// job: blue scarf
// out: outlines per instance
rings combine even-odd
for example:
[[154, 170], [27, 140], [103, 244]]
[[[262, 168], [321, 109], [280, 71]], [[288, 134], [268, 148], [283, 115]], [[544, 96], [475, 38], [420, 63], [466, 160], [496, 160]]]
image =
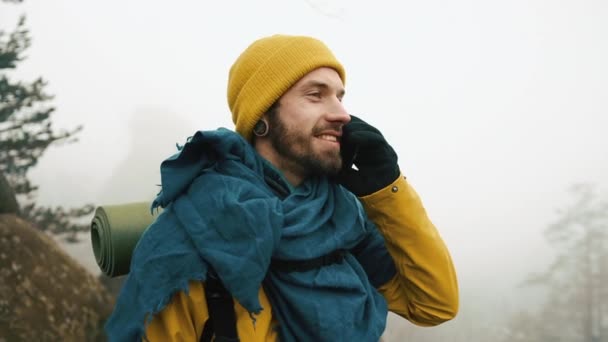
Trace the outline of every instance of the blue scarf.
[[[304, 260], [318, 257], [339, 249], [348, 250], [377, 233], [356, 197], [342, 187], [322, 177], [309, 179], [281, 199], [274, 194], [264, 179], [271, 179], [286, 188], [290, 187], [279, 172], [257, 154], [253, 147], [239, 135], [222, 127], [214, 131], [198, 131], [184, 146], [181, 151], [161, 164], [162, 189], [152, 205], [153, 209], [160, 206], [165, 209], [143, 235], [133, 253], [129, 274], [118, 298], [115, 309], [106, 326], [110, 341], [139, 341], [153, 315], [163, 309], [177, 290], [187, 291], [189, 280], [205, 281], [208, 269], [213, 268], [228, 290], [238, 302], [254, 316], [262, 310], [258, 297], [259, 286], [264, 286], [280, 328], [279, 337], [282, 341], [320, 340], [377, 341], [386, 327], [387, 306], [384, 298], [374, 289], [361, 263], [349, 252], [343, 261], [308, 271], [287, 273], [269, 268], [272, 258], [287, 260]], [[389, 279], [392, 274], [381, 275], [381, 283]]]

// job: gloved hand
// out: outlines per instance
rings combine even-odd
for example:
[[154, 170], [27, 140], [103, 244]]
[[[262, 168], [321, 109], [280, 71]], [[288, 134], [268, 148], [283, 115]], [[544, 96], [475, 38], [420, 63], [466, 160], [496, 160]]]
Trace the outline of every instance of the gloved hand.
[[[394, 150], [387, 142], [379, 130], [351, 114], [351, 121], [343, 127], [343, 133], [341, 141], [341, 154], [344, 166], [337, 176], [337, 181], [359, 197], [371, 194], [389, 185], [399, 177], [400, 171], [397, 163], [398, 157]], [[358, 170], [352, 168], [353, 163]]]

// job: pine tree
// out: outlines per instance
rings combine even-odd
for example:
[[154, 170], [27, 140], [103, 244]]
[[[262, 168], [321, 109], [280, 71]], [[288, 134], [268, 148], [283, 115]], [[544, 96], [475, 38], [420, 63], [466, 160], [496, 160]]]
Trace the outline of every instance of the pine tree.
[[[50, 145], [74, 142], [77, 133], [81, 130], [82, 125], [70, 130], [57, 131], [53, 128], [51, 119], [55, 109], [49, 102], [54, 98], [46, 92], [46, 80], [39, 78], [31, 82], [14, 81], [9, 76], [10, 71], [16, 68], [19, 62], [23, 61], [25, 52], [31, 43], [29, 32], [25, 26], [25, 16], [21, 16], [13, 32], [7, 33], [0, 30], [0, 172], [7, 181], [11, 189], [4, 188], [0, 190], [2, 197], [10, 198], [9, 193], [14, 193], [21, 207], [17, 212], [40, 228], [57, 234], [70, 233], [70, 238], [74, 238], [76, 232], [88, 230], [88, 225], [74, 221], [92, 212], [93, 206], [88, 204], [81, 208], [66, 209], [62, 207], [52, 208], [41, 207], [36, 204], [36, 185], [32, 184], [28, 176], [28, 171], [37, 164], [40, 158]], [[3, 1], [8, 2], [22, 2], [19, 0]]]
[[527, 313], [520, 313], [513, 318], [508, 341], [567, 341], [596, 342], [608, 340], [608, 269], [608, 202], [595, 193], [593, 186], [586, 184], [577, 184], [570, 189], [574, 204], [558, 212], [558, 218], [545, 229], [545, 236], [550, 245], [555, 248], [556, 254], [554, 261], [544, 272], [531, 275], [524, 284], [542, 286], [547, 289], [547, 299], [541, 310], [534, 315]]

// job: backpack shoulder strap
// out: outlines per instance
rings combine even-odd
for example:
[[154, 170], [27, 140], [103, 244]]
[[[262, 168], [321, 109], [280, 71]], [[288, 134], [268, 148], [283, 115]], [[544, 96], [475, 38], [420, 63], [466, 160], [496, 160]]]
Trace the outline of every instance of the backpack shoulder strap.
[[205, 342], [215, 341], [216, 342], [237, 342], [239, 341], [236, 329], [236, 316], [234, 310], [234, 304], [232, 296], [225, 288], [221, 281], [213, 271], [210, 271], [207, 276], [207, 279], [204, 285], [209, 317], [204, 326], [200, 341]]

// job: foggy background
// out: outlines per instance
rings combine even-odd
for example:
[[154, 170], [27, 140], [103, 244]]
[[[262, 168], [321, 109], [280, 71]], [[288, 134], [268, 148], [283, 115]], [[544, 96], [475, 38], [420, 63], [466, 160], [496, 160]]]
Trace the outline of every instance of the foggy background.
[[[604, 194], [608, 181], [608, 2], [602, 1], [346, 1], [328, 0], [179, 2], [145, 1], [27, 1], [20, 5], [0, 4], [0, 25], [6, 29], [13, 28], [20, 14], [25, 14], [33, 42], [26, 59], [14, 73], [15, 78], [30, 80], [42, 75], [49, 83], [47, 91], [55, 96], [54, 127], [67, 129], [83, 124], [78, 143], [48, 149], [30, 176], [39, 187], [39, 203], [51, 205], [111, 204], [152, 199], [159, 189], [159, 163], [176, 151], [175, 143], [183, 144], [195, 131], [224, 127], [233, 128], [226, 98], [227, 70], [238, 56], [253, 40], [276, 33], [313, 35], [326, 43], [347, 69], [345, 108], [379, 128], [399, 155], [399, 165], [418, 193], [452, 253], [461, 288], [461, 309], [458, 318], [437, 328], [419, 328], [392, 316], [387, 331], [387, 340], [445, 332], [474, 335], [476, 331], [496, 328], [512, 311], [535, 308], [544, 293], [518, 286], [529, 273], [544, 269], [553, 256], [541, 233], [556, 217], [556, 210], [571, 203], [567, 188], [578, 182], [592, 183]], [[92, 271], [99, 273], [86, 235], [83, 243], [66, 247]]]

